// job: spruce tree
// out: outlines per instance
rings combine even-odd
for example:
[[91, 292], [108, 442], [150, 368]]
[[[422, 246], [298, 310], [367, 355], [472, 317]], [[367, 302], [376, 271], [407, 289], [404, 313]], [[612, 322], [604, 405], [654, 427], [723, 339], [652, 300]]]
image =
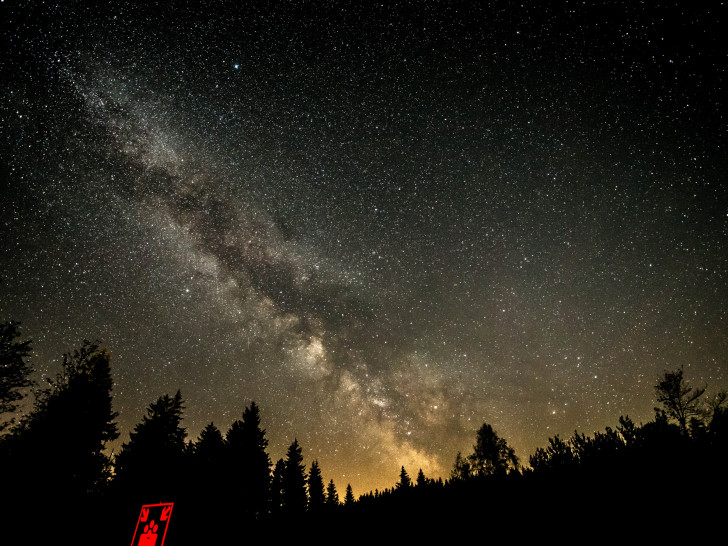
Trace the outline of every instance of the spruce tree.
[[424, 474], [422, 469], [420, 468], [417, 476], [416, 483], [418, 487], [423, 487], [427, 484], [427, 480]]
[[401, 469], [399, 482], [396, 485], [397, 489], [405, 490], [410, 488], [411, 484], [411, 480], [408, 475], [403, 465]]
[[333, 479], [331, 479], [327, 487], [326, 505], [330, 507], [335, 507], [339, 505], [339, 497]]
[[270, 512], [272, 516], [276, 517], [281, 515], [283, 508], [283, 488], [286, 465], [284, 459], [282, 458], [277, 461], [272, 474], [270, 489]]
[[354, 503], [354, 499], [353, 492], [352, 488], [350, 484], [347, 484], [344, 501], [344, 505], [348, 507], [352, 506]]
[[[228, 498], [224, 496], [226, 487], [229, 483], [225, 461], [225, 444], [221, 431], [211, 422], [201, 432], [197, 441], [188, 445], [189, 466], [185, 465], [188, 471], [182, 479], [184, 483], [184, 499], [177, 498], [183, 502], [190, 513], [194, 513], [199, 521], [211, 521], [218, 518], [224, 518], [234, 522], [234, 510]], [[191, 543], [199, 543], [214, 539], [215, 529], [210, 530], [202, 526], [191, 526], [187, 533], [187, 540]], [[216, 499], [216, 503], [210, 503], [211, 499]]]
[[314, 512], [320, 511], [323, 507], [326, 501], [323, 481], [317, 459], [311, 463], [311, 466], [308, 479], [309, 511]]
[[181, 393], [179, 389], [173, 398], [167, 394], [161, 396], [147, 408], [147, 413], [130, 434], [130, 440], [124, 444], [116, 460], [116, 483], [123, 489], [136, 495], [159, 496], [166, 496], [175, 491], [183, 490], [184, 486], [181, 479], [186, 448], [185, 443], [186, 431], [181, 425], [184, 407]]
[[285, 463], [285, 469], [283, 479], [283, 509], [285, 514], [290, 517], [299, 517], [305, 513], [307, 506], [306, 479], [305, 467], [303, 461], [302, 450], [295, 438], [288, 450]]
[[202, 430], [197, 441], [193, 446], [194, 457], [198, 462], [206, 467], [210, 467], [216, 465], [220, 466], [223, 450], [225, 446], [224, 440], [220, 431], [212, 422]]
[[260, 518], [268, 512], [268, 501], [271, 476], [271, 461], [267, 451], [268, 441], [265, 436], [266, 432], [261, 426], [260, 411], [255, 402], [251, 402], [250, 407], [246, 407], [243, 413], [242, 420], [238, 420], [233, 423], [226, 436], [226, 442], [228, 455], [227, 464], [230, 474], [231, 486], [235, 489], [234, 498], [239, 499], [240, 509], [245, 517], [252, 518]]
[[201, 432], [197, 441], [190, 446], [194, 476], [197, 488], [202, 492], [218, 494], [226, 477], [224, 461], [225, 449], [225, 443], [221, 431], [211, 422]]

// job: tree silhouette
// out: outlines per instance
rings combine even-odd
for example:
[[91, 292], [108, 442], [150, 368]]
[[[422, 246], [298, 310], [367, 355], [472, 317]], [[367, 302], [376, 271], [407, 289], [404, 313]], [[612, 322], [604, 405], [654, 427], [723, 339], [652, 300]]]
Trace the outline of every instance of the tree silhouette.
[[193, 461], [193, 469], [197, 487], [202, 494], [206, 495], [214, 491], [219, 492], [222, 482], [226, 477], [224, 473], [226, 469], [223, 464], [225, 451], [225, 444], [221, 431], [211, 422], [201, 432], [197, 441], [190, 446]]
[[113, 383], [110, 364], [110, 354], [93, 343], [85, 341], [80, 349], [64, 354], [61, 373], [52, 384], [51, 391], [36, 405], [56, 422], [60, 421], [58, 431], [65, 429], [62, 444], [69, 447], [58, 450], [66, 454], [57, 462], [74, 474], [72, 481], [85, 490], [96, 488], [105, 484], [110, 474], [110, 460], [104, 452], [106, 444], [119, 436], [117, 425], [114, 421], [118, 414], [112, 410], [112, 393]]
[[305, 513], [307, 506], [306, 479], [305, 467], [303, 461], [302, 450], [295, 438], [294, 441], [290, 446], [287, 453], [283, 478], [283, 510], [286, 515], [290, 517], [300, 517]]
[[[0, 416], [14, 412], [18, 406], [17, 402], [25, 396], [23, 390], [33, 384], [29, 378], [33, 370], [25, 361], [30, 355], [31, 349], [31, 341], [18, 341], [20, 334], [19, 329], [20, 323], [13, 321], [0, 324]], [[0, 423], [0, 431], [4, 430], [14, 422], [14, 417]]]
[[331, 479], [327, 487], [326, 494], [326, 505], [330, 507], [335, 507], [339, 505], [339, 497], [333, 479]]
[[588, 437], [583, 434], [575, 433], [570, 440], [572, 450], [575, 457], [581, 466], [592, 466], [590, 467], [602, 466], [613, 463], [616, 457], [625, 447], [624, 441], [615, 430], [610, 427], [606, 427], [604, 432], [595, 432], [593, 437]]
[[416, 484], [418, 487], [422, 487], [426, 485], [427, 485], [427, 480], [422, 469], [420, 467], [416, 480]]
[[282, 514], [283, 506], [283, 495], [284, 480], [286, 465], [284, 459], [282, 458], [277, 461], [272, 474], [270, 489], [270, 511], [273, 516], [279, 516]]
[[569, 442], [562, 440], [558, 435], [549, 439], [549, 445], [545, 448], [537, 448], [536, 452], [529, 457], [529, 462], [533, 470], [538, 472], [547, 471], [562, 471], [570, 469], [574, 467], [578, 460], [577, 456], [575, 455]]
[[[49, 380], [50, 387], [38, 394], [33, 411], [14, 430], [3, 446], [3, 454], [14, 461], [12, 468], [20, 474], [12, 479], [39, 480], [38, 487], [47, 492], [51, 488], [66, 495], [79, 494], [97, 490], [105, 484], [110, 474], [110, 461], [104, 450], [108, 442], [118, 437], [117, 425], [114, 421], [117, 415], [112, 409], [112, 381], [109, 352], [86, 340], [81, 348], [63, 355], [62, 369], [53, 380]], [[52, 481], [46, 478], [49, 473], [53, 475]]]
[[451, 481], [461, 481], [466, 479], [470, 477], [471, 473], [470, 463], [467, 457], [462, 456], [461, 452], [457, 452], [456, 458], [450, 477]]
[[[229, 470], [225, 463], [225, 444], [221, 431], [211, 422], [201, 432], [196, 442], [188, 444], [184, 476], [180, 481], [182, 497], [176, 498], [200, 521], [207, 521], [222, 517], [230, 518], [233, 508], [227, 495], [230, 489]], [[192, 543], [199, 543], [206, 540], [214, 540], [217, 530], [191, 525], [185, 532], [187, 540]], [[209, 502], [213, 498], [219, 501], [214, 505]]]
[[271, 477], [271, 461], [267, 451], [268, 441], [265, 436], [266, 432], [260, 425], [260, 410], [254, 401], [250, 406], [245, 408], [242, 419], [234, 422], [226, 435], [226, 440], [228, 456], [227, 460], [232, 486], [236, 491], [235, 497], [240, 499], [240, 509], [243, 515], [248, 517], [259, 518], [267, 513], [267, 507]]
[[193, 448], [193, 452], [196, 460], [207, 467], [214, 465], [219, 465], [225, 446], [225, 442], [219, 429], [212, 422], [202, 430], [198, 439]]
[[355, 501], [352, 488], [350, 484], [347, 484], [346, 490], [345, 493], [344, 504], [345, 506], [350, 507], [353, 505]]
[[500, 438], [492, 427], [493, 426], [484, 423], [478, 431], [474, 448], [474, 452], [469, 458], [472, 475], [479, 476], [500, 475], [505, 474], [510, 470], [517, 470], [519, 463], [514, 451], [507, 443], [505, 439]]
[[639, 431], [638, 428], [632, 420], [627, 416], [620, 416], [619, 421], [619, 425], [617, 428], [626, 446], [631, 447], [635, 446], [638, 440], [638, 435]]
[[664, 377], [655, 386], [658, 402], [662, 404], [667, 416], [675, 420], [683, 433], [687, 435], [689, 431], [688, 425], [691, 419], [702, 417], [702, 412], [697, 400], [705, 393], [705, 388], [694, 389], [683, 379], [683, 367], [671, 372], [665, 372]]
[[181, 392], [178, 390], [174, 397], [164, 394], [148, 407], [147, 413], [130, 434], [129, 442], [124, 443], [116, 461], [117, 483], [133, 491], [138, 495], [145, 494], [150, 496], [169, 495], [171, 491], [180, 490], [183, 486], [179, 482], [185, 450], [186, 430], [180, 425], [184, 408]]
[[308, 480], [309, 512], [319, 512], [323, 507], [326, 500], [323, 481], [317, 459], [314, 460], [311, 465]]
[[408, 475], [403, 465], [400, 472], [400, 481], [396, 484], [396, 488], [400, 490], [405, 490], [410, 488], [412, 484], [411, 485], [411, 480]]

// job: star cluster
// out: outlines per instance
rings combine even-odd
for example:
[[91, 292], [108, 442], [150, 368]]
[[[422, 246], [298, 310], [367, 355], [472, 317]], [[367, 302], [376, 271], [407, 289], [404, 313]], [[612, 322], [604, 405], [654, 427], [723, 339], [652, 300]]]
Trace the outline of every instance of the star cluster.
[[566, 3], [551, 7], [503, 2], [291, 2], [59, 3], [3, 1], [6, 51], [2, 60], [3, 189], [0, 320], [18, 320], [34, 343], [34, 364], [42, 374], [54, 375], [60, 355], [86, 338], [97, 338], [112, 352], [115, 402], [122, 431], [131, 430], [148, 402], [180, 388], [186, 401], [185, 423], [192, 439], [212, 420], [224, 431], [252, 399], [259, 404], [275, 460], [297, 436], [308, 460], [318, 458], [326, 478], [361, 492], [393, 485], [401, 466], [446, 478], [457, 451], [469, 452], [476, 430], [484, 421], [494, 426], [524, 460], [551, 435], [598, 431], [627, 413], [636, 421], [651, 419], [654, 383], [664, 370], [684, 366], [688, 379], [722, 389], [727, 385], [728, 200], [726, 158], [724, 6], [699, 7], [681, 3]]

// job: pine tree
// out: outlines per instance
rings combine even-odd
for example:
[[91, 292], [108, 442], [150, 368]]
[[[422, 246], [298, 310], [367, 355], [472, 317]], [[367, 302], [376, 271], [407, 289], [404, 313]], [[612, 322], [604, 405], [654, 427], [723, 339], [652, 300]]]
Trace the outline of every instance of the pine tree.
[[698, 399], [705, 393], [706, 387], [694, 389], [684, 380], [682, 367], [674, 371], [665, 373], [663, 379], [655, 386], [657, 401], [661, 403], [667, 416], [675, 420], [685, 436], [689, 434], [691, 424], [695, 418], [695, 424], [699, 426], [704, 410], [699, 406]]
[[309, 511], [314, 512], [320, 511], [323, 507], [326, 501], [323, 481], [317, 460], [314, 460], [311, 465], [308, 479]]
[[416, 483], [418, 487], [423, 487], [427, 484], [427, 480], [424, 474], [422, 469], [420, 468], [417, 476]]
[[282, 458], [277, 461], [272, 474], [270, 489], [270, 513], [275, 517], [281, 515], [283, 508], [283, 494], [284, 480], [286, 465], [284, 459]]
[[[211, 521], [217, 518], [224, 518], [232, 521], [234, 509], [229, 499], [224, 496], [229, 480], [225, 463], [226, 455], [225, 444], [221, 431], [211, 422], [201, 432], [196, 442], [188, 444], [185, 468], [186, 472], [182, 480], [184, 487], [184, 499], [178, 497], [178, 502], [183, 502], [190, 514], [194, 513], [198, 521]], [[212, 538], [214, 531], [198, 526], [193, 526], [187, 533], [186, 539], [191, 543], [201, 543]], [[210, 499], [216, 499], [216, 503], [210, 503]]]
[[403, 465], [400, 473], [400, 481], [396, 485], [397, 489], [404, 490], [411, 488], [411, 481]]
[[305, 513], [307, 506], [306, 479], [305, 467], [303, 461], [302, 450], [295, 438], [288, 450], [285, 463], [285, 470], [283, 478], [283, 509], [285, 514], [290, 517], [297, 517], [301, 516]]
[[265, 436], [266, 432], [261, 426], [260, 411], [255, 402], [251, 402], [251, 406], [244, 409], [242, 420], [234, 421], [226, 436], [226, 442], [228, 455], [227, 464], [230, 472], [231, 486], [237, 490], [235, 496], [239, 498], [241, 502], [240, 508], [244, 516], [255, 518], [260, 518], [268, 512], [267, 507], [271, 477], [271, 460], [266, 450], [268, 446], [268, 441]]
[[350, 484], [347, 484], [344, 501], [344, 505], [348, 507], [351, 507], [354, 503], [355, 502], [352, 488]]
[[225, 445], [224, 440], [220, 431], [212, 422], [201, 431], [198, 441], [193, 445], [193, 452], [196, 459], [202, 464], [206, 466], [219, 465], [221, 461], [223, 452]]
[[169, 495], [171, 491], [180, 490], [184, 487], [180, 480], [186, 448], [185, 443], [186, 431], [181, 425], [184, 407], [181, 392], [177, 391], [174, 397], [165, 394], [149, 406], [146, 414], [130, 434], [129, 442], [124, 443], [116, 461], [116, 481], [118, 485], [131, 491], [136, 495], [145, 494], [149, 496]]
[[333, 479], [331, 479], [327, 487], [327, 491], [326, 502], [327, 506], [331, 507], [335, 507], [339, 505], [339, 498]]

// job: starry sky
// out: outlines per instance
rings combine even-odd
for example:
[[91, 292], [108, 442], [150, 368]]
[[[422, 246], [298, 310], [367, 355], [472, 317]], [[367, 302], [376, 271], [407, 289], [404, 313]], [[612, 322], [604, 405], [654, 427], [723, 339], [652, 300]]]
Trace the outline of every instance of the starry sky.
[[297, 437], [307, 464], [318, 458], [324, 478], [358, 493], [394, 485], [401, 467], [446, 479], [458, 450], [468, 454], [483, 421], [507, 439], [523, 462], [552, 435], [601, 430], [624, 414], [644, 423], [653, 417], [654, 385], [664, 371], [683, 365], [687, 379], [712, 391], [728, 387], [728, 227], [725, 6], [717, 2], [485, 2], [407, 1], [385, 2], [49, 2], [3, 0], [3, 31], [1, 127], [0, 319], [21, 321], [23, 335], [33, 339], [38, 377], [56, 374], [62, 354], [89, 338], [110, 349], [122, 442], [157, 396], [182, 390], [190, 439], [212, 420], [224, 432], [253, 399], [260, 407], [274, 462]]

